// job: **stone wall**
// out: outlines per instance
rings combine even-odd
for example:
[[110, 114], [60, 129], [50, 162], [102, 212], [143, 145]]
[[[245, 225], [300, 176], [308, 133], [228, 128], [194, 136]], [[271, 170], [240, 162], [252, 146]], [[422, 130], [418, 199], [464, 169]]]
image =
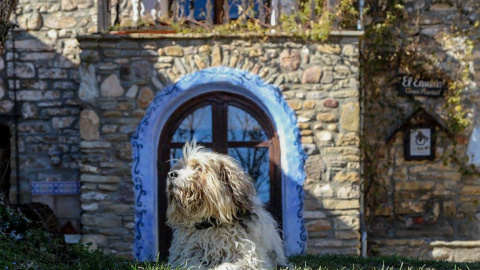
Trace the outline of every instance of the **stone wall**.
[[[463, 1], [454, 4], [443, 1], [406, 1], [406, 11], [418, 22], [412, 25], [418, 33], [420, 42], [418, 50], [431, 51], [431, 55], [446, 74], [453, 76], [461, 64], [470, 65], [469, 74], [470, 79], [462, 93], [462, 105], [467, 111], [466, 117], [474, 124], [453, 139], [447, 136], [448, 131], [437, 127], [436, 132], [437, 139], [436, 158], [432, 161], [405, 161], [403, 146], [403, 132], [399, 131], [378, 152], [379, 163], [377, 170], [382, 191], [373, 195], [377, 204], [369, 209], [372, 218], [368, 221], [370, 253], [383, 255], [394, 254], [412, 257], [458, 260], [480, 260], [478, 249], [480, 242], [480, 207], [478, 200], [480, 193], [480, 176], [462, 174], [459, 166], [453, 162], [444, 163], [442, 156], [445, 152], [455, 151], [455, 156], [461, 161], [465, 158], [468, 141], [473, 127], [480, 125], [480, 75], [480, 46], [477, 40], [472, 59], [466, 57], [466, 39], [454, 35], [450, 37], [452, 26], [474, 29], [469, 34], [469, 39], [478, 40], [480, 33], [473, 26], [479, 19], [480, 3], [476, 1]], [[415, 105], [426, 109], [437, 119], [445, 118], [444, 98], [437, 98], [414, 97]], [[406, 111], [413, 112], [412, 100], [395, 96], [395, 102]], [[382, 88], [395, 94], [395, 85], [387, 84]], [[365, 126], [373, 128], [379, 124], [373, 121]]]
[[130, 138], [154, 96], [166, 86], [178, 81], [180, 76], [213, 66], [224, 66], [246, 70], [263, 78], [265, 82], [278, 86], [292, 109], [296, 112], [302, 138], [302, 143], [309, 157], [306, 165], [307, 179], [305, 185], [305, 220], [308, 233], [308, 252], [333, 252], [359, 254], [360, 199], [359, 102], [359, 82], [358, 36], [335, 36], [326, 43], [313, 44], [287, 38], [270, 38], [263, 42], [253, 37], [241, 36], [228, 38], [176, 35], [139, 35], [126, 36], [102, 35], [86, 36], [79, 38], [82, 55], [80, 97], [84, 106], [80, 114], [80, 126], [82, 161], [81, 173], [82, 189], [81, 201], [84, 241], [91, 240], [104, 251], [130, 256], [132, 251], [134, 219], [132, 182], [130, 170], [132, 160]]
[[[80, 213], [78, 195], [75, 195], [75, 182], [79, 180], [80, 139], [78, 126], [79, 114], [81, 107], [78, 101], [79, 73], [78, 74], [79, 52], [78, 41], [74, 38], [79, 34], [86, 34], [96, 31], [96, 8], [93, 0], [65, 1], [34, 1], [20, 0], [14, 17], [19, 26], [7, 40], [5, 54], [0, 57], [0, 121], [11, 127], [13, 153], [15, 144], [15, 131], [18, 130], [18, 144], [20, 195], [20, 202], [40, 201], [49, 204], [59, 217], [62, 226], [70, 221], [76, 232], [80, 232]], [[16, 159], [12, 158], [11, 166], [12, 170], [10, 197], [12, 202], [16, 202], [17, 194], [17, 181], [15, 173]], [[71, 187], [68, 192], [53, 191], [54, 182], [61, 182], [62, 188], [68, 183]], [[18, 128], [16, 128], [13, 119], [15, 99], [17, 100]], [[39, 188], [39, 192], [32, 192], [32, 184]], [[66, 232], [72, 232], [71, 226]]]

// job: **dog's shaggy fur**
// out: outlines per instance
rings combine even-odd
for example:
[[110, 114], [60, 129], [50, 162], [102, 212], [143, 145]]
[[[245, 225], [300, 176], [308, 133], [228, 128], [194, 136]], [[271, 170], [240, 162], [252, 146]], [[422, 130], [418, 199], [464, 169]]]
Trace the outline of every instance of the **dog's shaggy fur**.
[[173, 228], [173, 238], [170, 250], [169, 263], [173, 266], [184, 266], [196, 269], [271, 269], [286, 265], [282, 241], [276, 228], [276, 222], [266, 210], [256, 195], [252, 180], [242, 169], [234, 159], [228, 156], [209, 151], [203, 147], [187, 143], [183, 150], [183, 158], [177, 161], [168, 174], [167, 183], [168, 208], [167, 213], [167, 224]]

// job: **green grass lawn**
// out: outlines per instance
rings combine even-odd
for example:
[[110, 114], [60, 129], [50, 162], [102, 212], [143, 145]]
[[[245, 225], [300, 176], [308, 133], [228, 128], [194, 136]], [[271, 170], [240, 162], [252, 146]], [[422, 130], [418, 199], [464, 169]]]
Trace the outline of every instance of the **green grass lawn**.
[[[106, 255], [99, 251], [89, 251], [86, 246], [80, 245], [72, 245], [64, 246], [60, 250], [58, 245], [54, 243], [36, 242], [31, 236], [29, 241], [15, 241], [0, 235], [0, 270], [7, 269], [44, 269], [48, 270], [73, 269], [83, 269], [88, 270], [109, 269], [132, 270], [136, 269], [151, 270], [170, 270], [170, 268], [161, 263], [142, 263], [129, 261], [110, 255]], [[437, 261], [423, 261], [394, 257], [383, 257], [363, 258], [354, 256], [336, 255], [306, 255], [290, 257], [289, 260], [294, 269], [299, 270], [313, 269], [328, 270], [401, 270], [480, 270], [480, 262], [470, 263], [456, 263]], [[40, 237], [37, 240], [45, 240]]]

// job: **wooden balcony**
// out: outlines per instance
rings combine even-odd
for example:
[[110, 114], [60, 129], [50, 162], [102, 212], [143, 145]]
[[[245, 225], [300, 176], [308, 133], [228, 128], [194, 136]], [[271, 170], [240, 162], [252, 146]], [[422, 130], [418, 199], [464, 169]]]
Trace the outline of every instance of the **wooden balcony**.
[[[191, 27], [203, 27], [211, 30], [217, 25], [227, 24], [235, 20], [241, 20], [244, 24], [249, 20], [265, 28], [279, 26], [282, 17], [293, 16], [300, 22], [300, 16], [305, 22], [306, 16], [309, 21], [319, 21], [325, 13], [329, 13], [334, 25], [333, 30], [338, 30], [338, 20], [335, 16], [339, 15], [338, 11], [340, 0], [142, 0], [131, 0], [131, 6], [127, 5], [123, 11], [118, 0], [112, 6], [113, 0], [98, 1], [98, 20], [99, 32], [104, 32], [114, 27], [118, 28], [126, 20], [132, 21], [128, 28], [137, 28], [166, 29], [173, 24], [187, 24]], [[120, 14], [129, 14], [130, 16], [123, 16]], [[148, 16], [148, 20], [143, 19]], [[353, 30], [356, 26], [349, 29]]]

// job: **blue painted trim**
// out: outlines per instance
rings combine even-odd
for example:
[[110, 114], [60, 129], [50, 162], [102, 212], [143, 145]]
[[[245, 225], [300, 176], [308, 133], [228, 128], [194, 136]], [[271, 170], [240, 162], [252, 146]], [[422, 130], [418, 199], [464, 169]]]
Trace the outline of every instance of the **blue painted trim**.
[[300, 254], [305, 252], [307, 236], [303, 220], [303, 204], [304, 198], [303, 183], [305, 179], [304, 167], [306, 156], [301, 145], [299, 131], [295, 114], [285, 101], [281, 92], [277, 87], [265, 83], [261, 78], [246, 71], [224, 67], [215, 67], [206, 69], [184, 76], [176, 83], [167, 87], [158, 93], [150, 105], [131, 140], [133, 153], [132, 176], [136, 201], [135, 206], [135, 231], [134, 256], [140, 260], [155, 260], [158, 250], [157, 188], [157, 150], [161, 132], [166, 122], [175, 110], [195, 96], [219, 90], [242, 95], [250, 99], [263, 109], [270, 117], [275, 126], [279, 139], [281, 150], [283, 204], [283, 227], [286, 255]]

